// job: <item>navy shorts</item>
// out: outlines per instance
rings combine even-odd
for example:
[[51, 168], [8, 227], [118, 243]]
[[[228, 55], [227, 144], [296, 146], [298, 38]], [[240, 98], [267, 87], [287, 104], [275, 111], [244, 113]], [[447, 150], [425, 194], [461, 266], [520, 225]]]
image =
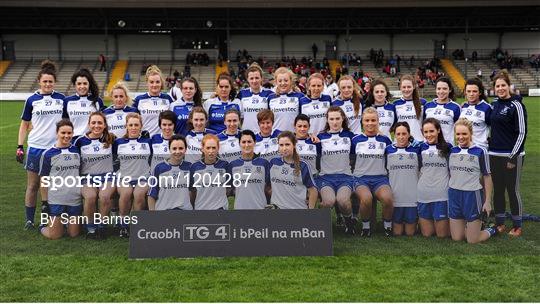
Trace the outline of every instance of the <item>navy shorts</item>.
[[397, 224], [401, 224], [404, 223], [408, 224], [412, 224], [416, 223], [417, 219], [417, 208], [415, 207], [394, 207], [393, 210], [393, 222]]
[[348, 187], [352, 192], [354, 180], [352, 176], [344, 174], [327, 174], [325, 175], [321, 175], [317, 177], [316, 182], [319, 191], [324, 187], [330, 187], [336, 192], [342, 187]]
[[81, 205], [73, 206], [54, 204], [49, 204], [50, 210], [49, 215], [52, 216], [59, 216], [62, 214], [67, 214], [70, 216], [77, 216], [81, 215], [83, 210], [83, 206]]
[[24, 165], [25, 169], [32, 172], [39, 173], [40, 169], [41, 155], [47, 150], [45, 149], [41, 149], [30, 147], [29, 146], [27, 153], [26, 161]]
[[435, 221], [448, 219], [448, 201], [437, 201], [439, 202], [423, 203], [418, 203], [417, 210], [418, 208], [418, 214], [420, 218], [428, 220], [435, 220]]
[[463, 219], [469, 222], [475, 221], [480, 219], [480, 215], [483, 203], [483, 194], [482, 190], [468, 191], [458, 190], [449, 188], [449, 217], [452, 219]]
[[354, 177], [354, 189], [356, 189], [361, 186], [363, 186], [368, 187], [371, 192], [375, 192], [381, 187], [385, 185], [386, 185], [390, 186], [388, 177], [384, 175], [363, 175], [365, 176], [358, 177]]

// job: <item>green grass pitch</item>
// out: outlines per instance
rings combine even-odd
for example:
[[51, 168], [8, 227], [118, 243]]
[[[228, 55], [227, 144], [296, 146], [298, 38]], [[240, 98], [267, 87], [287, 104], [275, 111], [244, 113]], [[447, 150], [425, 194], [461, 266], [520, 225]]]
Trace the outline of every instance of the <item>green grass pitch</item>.
[[[0, 102], [0, 301], [83, 301], [87, 302], [116, 301], [128, 302], [139, 301], [238, 301], [334, 301], [449, 301], [472, 302], [537, 301], [540, 297], [540, 223], [524, 222], [524, 236], [516, 240], [502, 235], [477, 246], [432, 238], [412, 237], [386, 238], [378, 233], [370, 239], [352, 238], [335, 233], [335, 257], [195, 258], [191, 259], [127, 260], [128, 242], [115, 237], [102, 241], [87, 240], [83, 237], [48, 242], [36, 232], [23, 231], [24, 211], [23, 203], [26, 176], [24, 170], [15, 160], [16, 140], [23, 102]], [[521, 189], [525, 213], [540, 214], [540, 188], [538, 171], [540, 159], [540, 98], [526, 98], [529, 130]]]

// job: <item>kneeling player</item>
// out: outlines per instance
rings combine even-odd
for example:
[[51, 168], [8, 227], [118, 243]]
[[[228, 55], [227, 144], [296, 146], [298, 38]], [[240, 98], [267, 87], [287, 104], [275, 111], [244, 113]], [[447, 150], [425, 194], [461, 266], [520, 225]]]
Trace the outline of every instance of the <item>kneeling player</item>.
[[[477, 147], [472, 144], [472, 123], [465, 119], [459, 119], [455, 125], [455, 133], [457, 140], [458, 146], [452, 148], [450, 152], [449, 167], [450, 171], [449, 188], [449, 206], [450, 228], [451, 235], [453, 240], [458, 241], [466, 239], [468, 243], [478, 243], [486, 240], [496, 234], [497, 230], [492, 227], [482, 230], [481, 214], [482, 210], [489, 214], [491, 211], [491, 198], [493, 187], [489, 166], [489, 160], [488, 155], [485, 149]], [[483, 179], [483, 187], [479, 180]]]
[[390, 184], [394, 198], [393, 223], [393, 233], [398, 236], [404, 233], [408, 236], [413, 236], [416, 230], [417, 216], [417, 190], [419, 163], [419, 148], [413, 147], [411, 143], [410, 128], [407, 122], [397, 122], [395, 130], [395, 135], [396, 143], [386, 148], [386, 167], [388, 171]]
[[73, 136], [73, 125], [68, 119], [63, 119], [56, 124], [57, 140], [55, 145], [51, 148], [45, 151], [41, 159], [39, 175], [53, 185], [55, 180], [60, 180], [63, 185], [56, 187], [44, 187], [48, 193], [50, 210], [49, 215], [48, 222], [42, 225], [40, 231], [46, 238], [53, 239], [59, 239], [64, 235], [65, 231], [64, 227], [67, 227], [67, 234], [72, 237], [78, 236], [81, 229], [81, 219], [82, 210], [80, 189], [76, 185], [68, 186], [68, 179], [74, 179], [79, 176], [80, 162], [80, 156], [79, 149], [71, 145], [71, 141]]
[[184, 137], [180, 135], [173, 135], [168, 141], [170, 156], [167, 161], [157, 164], [152, 175], [153, 183], [148, 195], [148, 200], [149, 210], [193, 210], [190, 200], [189, 183], [190, 166], [192, 164], [184, 160], [187, 147], [187, 143]]
[[[318, 195], [309, 166], [303, 161], [301, 161], [296, 149], [296, 138], [292, 132], [286, 131], [278, 135], [279, 152], [281, 157], [273, 158], [270, 162], [270, 177], [272, 189], [271, 202], [280, 209], [314, 209]], [[308, 195], [308, 202], [306, 202], [306, 195]]]

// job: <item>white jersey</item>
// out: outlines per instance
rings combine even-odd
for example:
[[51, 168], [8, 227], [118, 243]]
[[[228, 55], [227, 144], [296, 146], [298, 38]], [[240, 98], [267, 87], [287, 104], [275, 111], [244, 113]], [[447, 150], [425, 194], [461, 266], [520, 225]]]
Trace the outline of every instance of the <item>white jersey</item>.
[[[79, 148], [72, 146], [68, 148], [60, 148], [52, 147], [44, 152], [41, 158], [39, 176], [61, 177], [65, 180], [69, 177], [73, 178], [80, 175], [80, 161]], [[69, 187], [66, 185], [61, 185], [52, 190], [52, 188], [48, 189], [48, 201], [52, 204], [71, 206], [77, 206], [82, 204], [81, 188], [77, 187]]]
[[294, 120], [300, 112], [300, 101], [305, 95], [301, 93], [297, 92], [290, 92], [286, 94], [280, 94], [272, 93], [268, 98], [268, 102], [269, 108], [274, 114], [275, 120], [273, 126], [274, 130], [287, 131], [294, 132]]
[[352, 146], [352, 140], [354, 136], [353, 132], [343, 130], [335, 133], [329, 132], [319, 134], [320, 143], [318, 144], [321, 167], [320, 175], [333, 174], [340, 174], [351, 175], [350, 158]]
[[162, 134], [157, 134], [151, 137], [151, 143], [152, 149], [151, 170], [152, 173], [157, 165], [157, 164], [161, 163], [165, 161], [170, 157], [169, 144], [169, 140], [164, 138]]
[[424, 143], [420, 146], [421, 154], [421, 163], [420, 176], [418, 182], [418, 202], [423, 203], [427, 203], [444, 201], [448, 201], [448, 183], [449, 177], [448, 162], [448, 158], [441, 156], [436, 146]]
[[473, 140], [474, 144], [480, 147], [487, 149], [488, 147], [488, 140], [490, 129], [490, 118], [492, 110], [491, 106], [486, 102], [482, 100], [477, 105], [471, 105], [465, 102], [462, 107], [460, 118], [465, 118], [473, 123]]
[[234, 135], [230, 135], [226, 134], [226, 130], [221, 133], [217, 135], [220, 142], [219, 151], [219, 158], [228, 162], [229, 162], [238, 158], [241, 156], [240, 139], [240, 130]]
[[300, 100], [300, 113], [304, 114], [308, 116], [310, 120], [310, 126], [309, 133], [314, 135], [318, 134], [324, 130], [326, 123], [326, 114], [332, 102], [332, 98], [327, 95], [322, 95], [317, 99], [312, 99], [306, 96]]
[[260, 111], [264, 109], [268, 109], [268, 96], [273, 93], [272, 91], [267, 89], [261, 88], [261, 91], [259, 93], [255, 93], [249, 88], [243, 89], [239, 92], [237, 97], [240, 101], [241, 105], [241, 112], [243, 120], [242, 129], [247, 130], [252, 130], [256, 135], [260, 130], [258, 124], [257, 115]]
[[227, 180], [225, 176], [228, 172], [228, 162], [218, 159], [215, 164], [208, 165], [200, 161], [193, 164], [190, 169], [191, 177], [191, 185], [196, 191], [196, 198], [194, 204], [194, 210], [207, 210], [228, 209], [228, 202], [226, 192], [227, 188], [223, 186]]
[[53, 146], [56, 141], [56, 123], [62, 119], [63, 113], [63, 103], [64, 95], [56, 92], [49, 94], [42, 95], [37, 91], [26, 100], [21, 118], [24, 121], [31, 122], [32, 127], [28, 136], [27, 142], [29, 147], [41, 149], [47, 149]]
[[316, 167], [318, 153], [317, 145], [313, 143], [313, 142], [310, 138], [304, 139], [297, 139], [296, 150], [300, 156], [301, 160], [305, 161], [310, 167], [311, 173], [315, 175], [319, 172]]
[[186, 135], [187, 148], [186, 149], [186, 160], [192, 163], [194, 163], [201, 159], [202, 153], [202, 140], [205, 134], [215, 134], [214, 130], [206, 129], [202, 132], [189, 131]]
[[80, 171], [81, 175], [104, 176], [105, 174], [113, 172], [113, 161], [112, 144], [105, 148], [105, 145], [100, 138], [95, 139], [91, 139], [86, 135], [77, 138], [73, 145], [77, 147], [80, 151], [81, 161], [81, 166]]
[[417, 187], [419, 172], [419, 148], [410, 146], [406, 148], [399, 148], [394, 145], [386, 147], [386, 167], [388, 171], [389, 182], [394, 196], [394, 207], [417, 207]]
[[407, 122], [409, 125], [411, 131], [411, 135], [415, 140], [420, 141], [424, 140], [422, 129], [422, 124], [421, 126], [423, 120], [422, 116], [424, 107], [426, 103], [426, 99], [420, 98], [421, 109], [420, 116], [421, 117], [417, 117], [415, 108], [413, 100], [406, 100], [402, 98], [394, 101], [393, 103], [395, 107], [397, 116], [397, 122]]
[[452, 144], [454, 143], [454, 123], [459, 119], [460, 113], [460, 106], [456, 102], [452, 101], [442, 104], [438, 103], [437, 99], [432, 100], [434, 101], [425, 104], [423, 118], [434, 118], [438, 120], [440, 124], [443, 135], [446, 141]]
[[274, 130], [270, 136], [263, 137], [260, 133], [256, 135], [256, 142], [254, 152], [260, 156], [260, 157], [264, 158], [269, 161], [278, 155], [279, 151], [278, 152], [279, 147], [278, 142], [278, 135], [282, 132], [279, 130]]
[[307, 209], [308, 207], [306, 200], [307, 189], [316, 186], [312, 176], [309, 166], [304, 162], [300, 160], [300, 170], [299, 175], [294, 175], [294, 165], [286, 163], [282, 158], [278, 157], [270, 160], [270, 178], [272, 190], [271, 202], [276, 205], [281, 209]]
[[173, 209], [192, 210], [193, 208], [190, 201], [190, 191], [189, 186], [190, 170], [191, 163], [184, 161], [177, 165], [172, 165], [168, 162], [159, 163], [152, 172], [152, 174], [159, 182], [149, 190], [148, 195], [152, 197], [156, 200], [155, 210], [166, 210]]
[[171, 95], [172, 100], [175, 102], [182, 98], [183, 96], [181, 89], [175, 85], [170, 89], [169, 94], [170, 97]]
[[387, 102], [383, 105], [374, 105], [378, 113], [379, 121], [379, 132], [389, 138], [391, 138], [391, 130], [393, 126], [397, 123], [397, 117], [396, 110], [394, 105]]
[[338, 96], [339, 92], [339, 90], [338, 86], [334, 81], [332, 84], [328, 85], [325, 86], [325, 88], [323, 92], [323, 94], [328, 95], [334, 99]]
[[235, 187], [235, 196], [234, 209], [264, 209], [267, 204], [267, 200], [265, 192], [265, 187], [270, 184], [269, 163], [267, 160], [258, 157], [252, 160], [244, 160], [241, 158], [236, 159], [229, 164], [229, 169], [234, 178], [239, 175], [241, 184], [237, 187]]
[[368, 136], [364, 134], [361, 134], [354, 137], [352, 141], [352, 153], [356, 155], [355, 165], [353, 175], [359, 177], [366, 175], [368, 176], [387, 175], [387, 172], [385, 166], [385, 151], [386, 147], [392, 144], [390, 139], [384, 135]]
[[133, 105], [138, 111], [141, 114], [143, 122], [143, 129], [149, 132], [151, 137], [152, 136], [161, 132], [159, 126], [159, 117], [160, 113], [166, 110], [170, 110], [170, 105], [173, 101], [171, 97], [167, 94], [161, 92], [159, 96], [151, 96], [147, 93], [136, 97]]
[[128, 113], [136, 113], [138, 112], [134, 107], [126, 106], [124, 108], [116, 109], [113, 105], [103, 110], [103, 113], [106, 117], [109, 132], [113, 134], [118, 138], [120, 138], [124, 136], [126, 132], [126, 117]]
[[363, 111], [363, 107], [361, 103], [359, 103], [359, 108], [358, 115], [355, 116], [354, 105], [351, 99], [343, 100], [337, 99], [331, 104], [334, 106], [338, 106], [344, 111], [346, 116], [348, 120], [348, 125], [350, 130], [356, 135], [361, 134], [362, 130], [361, 119], [361, 114]]
[[93, 113], [99, 111], [105, 107], [101, 98], [97, 97], [95, 101], [88, 99], [88, 96], [80, 96], [77, 94], [65, 98], [63, 106], [64, 106], [63, 112], [64, 118], [68, 118], [72, 122], [74, 126], [74, 137], [84, 135], [88, 130], [89, 116]]
[[136, 182], [140, 177], [143, 181], [150, 175], [150, 164], [152, 151], [151, 150], [151, 141], [147, 138], [136, 138], [132, 139], [124, 138], [120, 138], [115, 141], [113, 147], [113, 155], [115, 155], [119, 161], [119, 167], [118, 172], [123, 177], [129, 177], [131, 182]]
[[449, 165], [450, 173], [449, 186], [450, 188], [463, 191], [475, 191], [484, 188], [480, 182], [480, 177], [490, 174], [489, 160], [489, 156], [486, 149], [475, 146], [467, 148], [463, 148], [456, 146], [450, 150]]

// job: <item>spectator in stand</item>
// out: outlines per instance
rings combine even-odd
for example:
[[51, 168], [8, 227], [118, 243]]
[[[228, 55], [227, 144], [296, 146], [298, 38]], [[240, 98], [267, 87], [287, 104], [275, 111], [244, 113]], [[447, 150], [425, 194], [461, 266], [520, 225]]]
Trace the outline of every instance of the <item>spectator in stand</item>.
[[314, 42], [312, 46], [313, 57], [316, 61], [316, 57], [318, 52], [318, 48], [316, 44]]
[[472, 62], [476, 62], [478, 59], [478, 53], [476, 50], [472, 52]]
[[306, 89], [306, 84], [307, 78], [305, 76], [301, 76], [298, 81], [297, 86], [300, 91], [304, 94], [306, 94], [307, 90]]
[[482, 69], [478, 69], [477, 73], [477, 77], [481, 79], [482, 79], [483, 75], [482, 77]]
[[98, 58], [100, 63], [100, 71], [107, 71], [106, 62], [106, 57], [102, 54], [100, 54]]

